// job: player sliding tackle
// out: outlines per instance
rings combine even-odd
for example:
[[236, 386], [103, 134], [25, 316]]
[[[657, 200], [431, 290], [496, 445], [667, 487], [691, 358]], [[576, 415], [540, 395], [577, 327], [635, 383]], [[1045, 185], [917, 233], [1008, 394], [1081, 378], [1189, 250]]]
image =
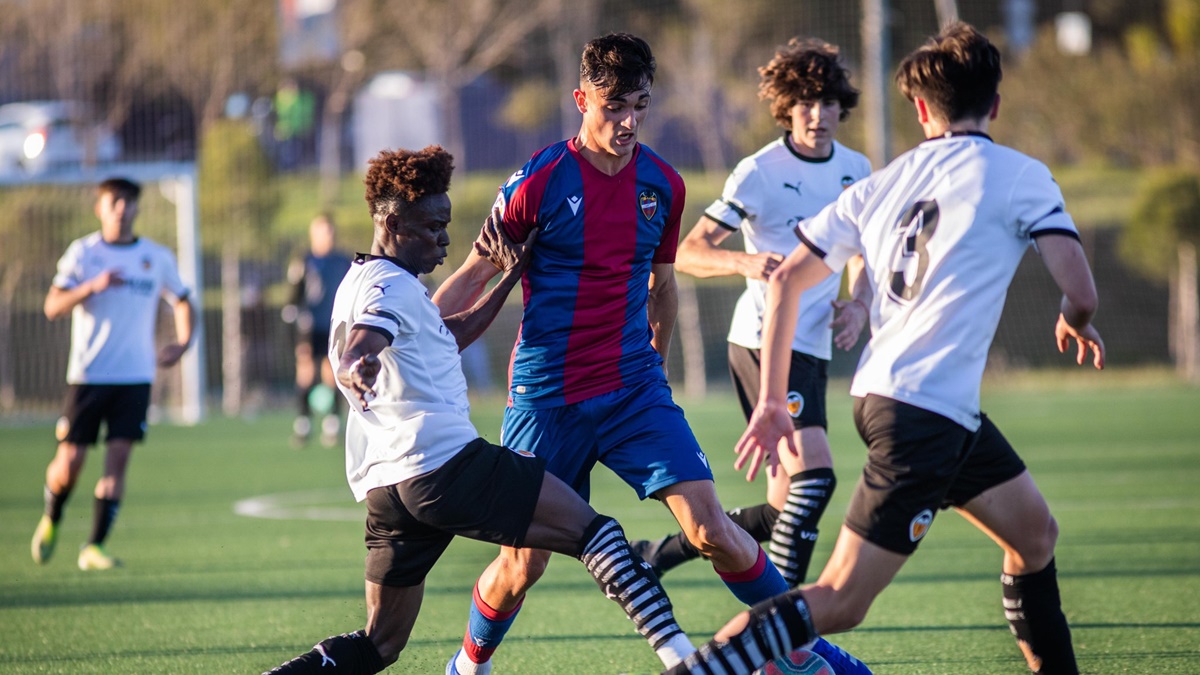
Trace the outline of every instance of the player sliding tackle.
[[356, 499], [367, 502], [366, 629], [329, 638], [270, 673], [375, 674], [394, 662], [406, 644], [421, 605], [425, 577], [456, 534], [510, 547], [534, 547], [572, 556], [583, 562], [606, 596], [617, 601], [668, 668], [695, 650], [674, 620], [671, 603], [646, 564], [633, 553], [617, 520], [596, 513], [574, 490], [544, 470], [542, 460], [490, 444], [478, 436], [471, 422], [459, 351], [478, 337], [494, 318], [528, 263], [530, 246], [513, 247], [489, 218], [475, 249], [503, 272], [498, 283], [466, 310], [443, 319], [418, 278], [443, 263], [449, 242], [451, 155], [433, 145], [421, 151], [384, 151], [371, 161], [366, 178], [366, 197], [375, 226], [371, 254], [358, 254], [335, 297], [329, 357], [335, 367], [339, 389], [350, 404], [346, 435], [347, 477]]
[[795, 453], [785, 398], [788, 355], [802, 294], [860, 252], [875, 290], [871, 310], [872, 337], [861, 359], [851, 389], [856, 424], [868, 448], [868, 459], [831, 557], [817, 582], [760, 604], [734, 618], [713, 641], [668, 673], [743, 675], [823, 633], [841, 632], [855, 627], [927, 533], [938, 510], [952, 506], [1002, 548], [1003, 610], [1031, 671], [1045, 675], [1078, 674], [1069, 628], [1061, 607], [1054, 558], [1058, 526], [1020, 457], [978, 405], [980, 381], [1010, 281], [1027, 248], [1034, 244], [1063, 295], [1054, 334], [1061, 352], [1075, 343], [1080, 365], [1091, 349], [1096, 369], [1104, 366], [1104, 344], [1091, 322], [1098, 303], [1092, 274], [1057, 185], [1044, 164], [993, 142], [986, 132], [999, 107], [1000, 53], [982, 34], [962, 23], [952, 25], [901, 62], [895, 81], [910, 101], [928, 140], [845, 192], [836, 202], [800, 225], [803, 243], [770, 277], [765, 316], [761, 395], [749, 426], [738, 445], [739, 455], [757, 462], [783, 444]]

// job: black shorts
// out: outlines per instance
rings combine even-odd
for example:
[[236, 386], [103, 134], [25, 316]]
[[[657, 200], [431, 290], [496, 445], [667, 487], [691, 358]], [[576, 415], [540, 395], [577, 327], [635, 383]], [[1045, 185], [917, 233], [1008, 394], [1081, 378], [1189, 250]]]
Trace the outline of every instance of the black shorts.
[[144, 439], [147, 425], [147, 413], [150, 402], [151, 387], [149, 383], [136, 384], [81, 384], [69, 385], [64, 400], [64, 412], [56, 426], [57, 441], [90, 446], [98, 441], [101, 422], [106, 425], [106, 440], [118, 439], [140, 441]]
[[[796, 429], [815, 426], [827, 429], [826, 402], [828, 361], [800, 352], [792, 351], [788, 382], [788, 409]], [[728, 342], [728, 360], [731, 377], [745, 416], [749, 420], [758, 401], [761, 375], [760, 351]]]
[[868, 460], [848, 507], [845, 523], [855, 533], [890, 551], [906, 555], [913, 553], [930, 526], [937, 510], [963, 505], [983, 492], [1016, 477], [1025, 471], [1025, 465], [1012, 447], [986, 415], [981, 415], [981, 427], [974, 433], [942, 415], [886, 397], [869, 395], [855, 401], [854, 416], [860, 435], [868, 446]]
[[368, 549], [365, 574], [367, 580], [380, 585], [410, 587], [421, 583], [455, 535], [511, 547], [521, 547], [532, 520], [544, 477], [544, 462], [476, 438], [441, 468], [394, 485], [372, 489], [367, 496], [366, 544]]

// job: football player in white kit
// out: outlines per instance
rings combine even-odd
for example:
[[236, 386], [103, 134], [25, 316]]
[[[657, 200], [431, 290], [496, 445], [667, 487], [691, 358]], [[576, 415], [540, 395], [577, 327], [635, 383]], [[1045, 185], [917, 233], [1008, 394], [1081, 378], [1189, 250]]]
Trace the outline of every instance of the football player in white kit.
[[1002, 548], [1003, 610], [1031, 671], [1050, 675], [1078, 673], [1068, 625], [1061, 608], [1054, 559], [1058, 526], [1021, 459], [979, 407], [980, 380], [1010, 282], [1027, 247], [1034, 245], [1063, 295], [1054, 334], [1060, 352], [1075, 344], [1077, 363], [1083, 364], [1090, 349], [1095, 368], [1104, 366], [1104, 344], [1091, 322], [1097, 306], [1095, 285], [1075, 227], [1051, 174], [1042, 163], [992, 141], [986, 130], [999, 109], [1000, 52], [973, 27], [957, 22], [908, 56], [897, 69], [896, 82], [913, 105], [927, 140], [855, 186], [801, 228], [805, 244], [782, 263], [769, 282], [762, 357], [763, 387], [751, 422], [736, 449], [755, 463], [778, 448], [795, 453], [786, 406], [786, 366], [800, 295], [861, 252], [875, 293], [871, 308], [872, 335], [852, 384], [856, 424], [868, 448], [868, 459], [831, 558], [817, 582], [776, 597], [734, 617], [705, 647], [669, 673], [744, 673], [822, 633], [845, 631], [855, 627], [927, 533], [938, 510], [953, 507]]
[[[702, 278], [735, 275], [746, 277], [746, 289], [737, 301], [728, 336], [728, 359], [731, 378], [748, 422], [758, 399], [763, 314], [768, 276], [799, 243], [797, 226], [838, 198], [843, 191], [872, 171], [867, 157], [835, 141], [839, 126], [858, 102], [859, 92], [852, 86], [836, 47], [819, 40], [794, 38], [760, 69], [759, 96], [770, 102], [771, 114], [787, 132], [740, 162], [726, 181], [722, 196], [713, 202], [681, 243], [675, 264], [680, 271]], [[730, 517], [760, 541], [769, 541], [768, 554], [792, 588], [804, 581], [818, 534], [817, 526], [836, 485], [828, 439], [825, 401], [831, 340], [844, 349], [852, 348], [866, 323], [871, 291], [864, 277], [852, 273], [852, 300], [838, 300], [842, 276], [840, 269], [810, 291], [797, 322], [788, 381], [788, 397], [798, 455], [774, 455], [767, 471], [767, 503], [731, 510]], [[677, 533], [656, 542], [634, 542], [635, 548], [659, 575], [700, 553]], [[744, 237], [744, 252], [721, 248], [720, 244], [737, 231]], [[862, 269], [861, 256], [849, 261], [853, 272]]]
[[675, 621], [670, 600], [644, 562], [633, 553], [618, 522], [595, 512], [574, 490], [544, 470], [543, 460], [491, 444], [479, 437], [469, 418], [469, 406], [459, 351], [483, 333], [526, 268], [530, 246], [515, 247], [501, 235], [496, 217], [488, 219], [475, 250], [504, 272], [499, 282], [466, 311], [443, 318], [417, 275], [429, 273], [445, 260], [451, 209], [448, 193], [453, 157], [436, 145], [420, 151], [383, 151], [369, 163], [366, 197], [375, 224], [371, 254], [359, 253], [338, 289], [334, 302], [329, 352], [339, 387], [350, 407], [346, 431], [346, 474], [355, 499], [366, 502], [366, 629], [326, 639], [306, 653], [269, 672], [274, 673], [377, 673], [395, 661], [408, 640], [422, 601], [425, 577], [456, 534], [511, 547], [533, 547], [570, 555], [583, 562], [606, 596], [617, 602], [668, 667], [695, 650]]
[[[124, 178], [111, 178], [99, 184], [95, 211], [101, 229], [71, 243], [61, 259], [44, 304], [45, 315], [51, 320], [70, 315], [72, 323], [65, 410], [57, 425], [58, 449], [46, 472], [45, 509], [31, 542], [32, 559], [43, 565], [54, 553], [63, 508], [82, 471], [89, 447], [97, 442], [102, 422], [106, 427], [106, 452], [103, 473], [95, 486], [93, 529], [76, 562], [81, 570], [109, 569], [121, 563], [103, 548], [117, 514], [125, 486], [125, 474], [134, 443], [144, 440], [151, 388], [158, 366], [174, 366], [189, 347], [194, 326], [194, 312], [171, 250], [133, 232], [141, 186]], [[176, 341], [155, 350], [155, 327], [161, 298], [173, 304]]]

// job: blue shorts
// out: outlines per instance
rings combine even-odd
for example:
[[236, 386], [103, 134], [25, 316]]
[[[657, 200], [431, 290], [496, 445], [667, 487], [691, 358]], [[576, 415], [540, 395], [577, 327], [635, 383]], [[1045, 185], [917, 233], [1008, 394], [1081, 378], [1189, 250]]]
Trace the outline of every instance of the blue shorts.
[[501, 434], [502, 445], [518, 451], [528, 451], [545, 461], [547, 471], [564, 481], [586, 500], [590, 494], [590, 472], [597, 462], [602, 463], [628, 484], [642, 500], [661, 489], [685, 481], [714, 479], [707, 460], [685, 419], [683, 412], [673, 401], [670, 388], [663, 379], [652, 379], [566, 406], [530, 410], [508, 407], [505, 412]]

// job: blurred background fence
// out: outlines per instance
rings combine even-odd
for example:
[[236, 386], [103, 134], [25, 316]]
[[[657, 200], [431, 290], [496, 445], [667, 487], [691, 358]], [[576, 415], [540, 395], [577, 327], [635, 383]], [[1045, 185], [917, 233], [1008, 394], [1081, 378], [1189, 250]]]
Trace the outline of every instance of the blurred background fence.
[[[575, 133], [579, 121], [571, 100], [582, 43], [604, 32], [627, 29], [648, 39], [659, 61], [654, 108], [642, 139], [682, 170], [689, 187], [683, 230], [691, 228], [736, 161], [781, 133], [756, 95], [757, 69], [791, 36], [816, 36], [839, 45], [864, 96], [838, 138], [867, 152], [877, 167], [921, 140], [909, 108], [889, 83], [897, 60], [955, 15], [985, 30], [1006, 54], [1002, 109], [992, 136], [1051, 164], [1081, 229], [1101, 293], [1100, 326], [1114, 366], [1172, 365], [1186, 378], [1197, 379], [1195, 246], [1200, 234], [1200, 0], [415, 0], [0, 0], [0, 420], [57, 415], [68, 354], [69, 321], [47, 322], [40, 309], [58, 258], [71, 240], [96, 229], [93, 186], [105, 177], [124, 174], [145, 182], [138, 232], [173, 247], [203, 306], [203, 340], [183, 368], [160, 374], [155, 408], [169, 417], [194, 420], [208, 410], [242, 415], [288, 404], [293, 376], [292, 329], [280, 319], [288, 263], [306, 249], [308, 222], [320, 211], [333, 214], [343, 251], [366, 250], [372, 237], [360, 183], [366, 160], [381, 149], [441, 143], [457, 156], [450, 261], [428, 279], [435, 285], [463, 258], [500, 182], [540, 147]], [[695, 281], [681, 275], [682, 303], [671, 366], [672, 380], [692, 395], [726, 383], [724, 335], [742, 282], [734, 278]], [[1015, 279], [991, 356], [990, 369], [1060, 368], [1070, 361], [1055, 352], [1051, 331], [1059, 297], [1032, 252]], [[463, 356], [470, 379], [479, 388], [501, 389], [520, 311], [514, 297], [479, 346]], [[834, 357], [833, 374], [849, 375], [857, 352]]]

